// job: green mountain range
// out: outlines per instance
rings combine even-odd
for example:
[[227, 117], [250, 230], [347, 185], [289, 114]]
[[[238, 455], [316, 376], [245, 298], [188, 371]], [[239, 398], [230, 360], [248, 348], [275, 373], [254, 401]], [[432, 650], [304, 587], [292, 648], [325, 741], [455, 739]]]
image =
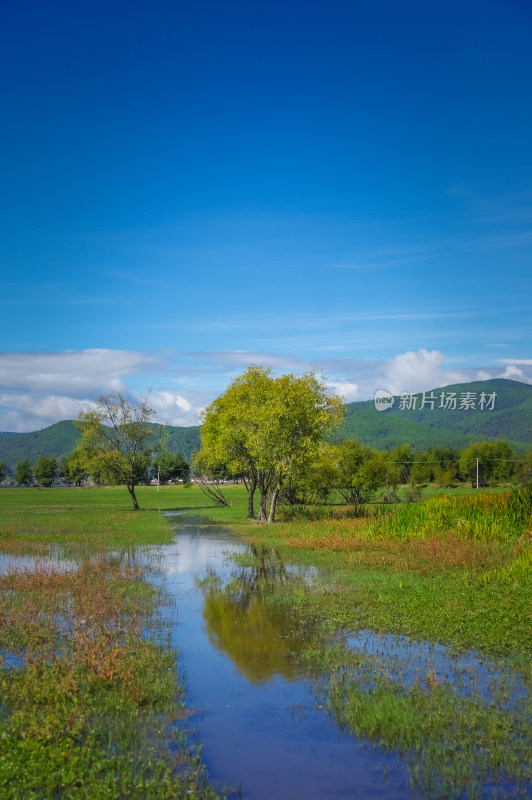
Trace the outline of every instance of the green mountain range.
[[[79, 441], [80, 432], [71, 420], [58, 422], [41, 430], [29, 433], [14, 433], [0, 432], [0, 462], [4, 463], [9, 470], [13, 471], [21, 460], [28, 458], [31, 464], [35, 464], [39, 456], [54, 457], [58, 460], [72, 452]], [[200, 426], [182, 427], [167, 426], [167, 445], [169, 450], [173, 452], [179, 452], [188, 460], [199, 447], [200, 439], [199, 434]]]
[[[348, 403], [343, 421], [331, 439], [337, 441], [344, 439], [356, 439], [376, 449], [389, 449], [409, 441], [414, 450], [425, 450], [432, 446], [452, 446], [462, 449], [474, 441], [504, 439], [519, 453], [527, 451], [532, 444], [532, 385], [501, 378], [442, 387], [410, 397], [403, 398], [396, 396], [392, 405], [384, 411], [377, 411], [373, 400]], [[72, 421], [62, 421], [41, 430], [29, 433], [0, 432], [0, 459], [12, 472], [18, 462], [27, 457], [33, 465], [40, 455], [59, 458], [72, 452], [81, 435]], [[179, 452], [188, 460], [200, 446], [199, 426], [181, 427], [168, 426], [167, 445], [170, 451]], [[468, 397], [470, 408], [460, 408], [461, 403], [466, 405]], [[453, 409], [453, 392], [456, 406]]]
[[[411, 398], [395, 396], [393, 405], [384, 411], [377, 411], [373, 400], [347, 404], [344, 420], [333, 436], [334, 441], [345, 439], [357, 439], [376, 449], [389, 449], [408, 441], [414, 450], [425, 450], [432, 446], [451, 446], [463, 449], [473, 441], [504, 439], [520, 453], [529, 449], [532, 443], [532, 385], [505, 379], [492, 379], [446, 386], [424, 393], [418, 393]], [[468, 406], [468, 398], [470, 408], [460, 408], [461, 404]]]

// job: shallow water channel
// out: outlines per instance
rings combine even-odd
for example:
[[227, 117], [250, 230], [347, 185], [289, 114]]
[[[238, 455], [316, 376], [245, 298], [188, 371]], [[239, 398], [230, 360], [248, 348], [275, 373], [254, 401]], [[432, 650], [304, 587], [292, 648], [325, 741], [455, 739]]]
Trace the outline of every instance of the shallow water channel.
[[330, 715], [319, 703], [313, 682], [306, 677], [297, 661], [298, 637], [287, 633], [282, 618], [260, 601], [257, 591], [259, 581], [295, 578], [296, 571], [268, 559], [247, 570], [235, 565], [230, 557], [250, 550], [230, 531], [176, 518], [177, 537], [171, 546], [150, 549], [145, 553], [153, 567], [152, 580], [164, 574], [165, 590], [175, 599], [175, 623], [172, 636], [183, 669], [188, 701], [197, 712], [188, 721], [198, 735], [210, 782], [218, 789], [227, 787], [249, 800], [336, 798], [411, 798], [407, 768], [398, 758], [340, 732]]

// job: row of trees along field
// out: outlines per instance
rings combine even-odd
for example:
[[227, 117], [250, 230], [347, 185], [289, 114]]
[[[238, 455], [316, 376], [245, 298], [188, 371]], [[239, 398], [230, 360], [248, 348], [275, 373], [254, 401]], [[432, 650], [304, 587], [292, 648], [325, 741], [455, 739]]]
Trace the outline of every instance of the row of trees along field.
[[411, 501], [419, 499], [422, 484], [434, 483], [441, 487], [453, 487], [462, 482], [471, 482], [472, 486], [484, 487], [512, 480], [528, 483], [532, 480], [532, 450], [524, 457], [519, 458], [506, 442], [481, 442], [473, 444], [463, 451], [450, 447], [435, 448], [422, 452], [413, 452], [408, 443], [389, 451], [377, 451], [355, 441], [345, 441], [337, 445], [323, 444], [309, 471], [294, 474], [284, 487], [282, 499], [290, 504], [323, 502], [334, 492], [347, 503], [358, 505], [379, 499], [383, 502], [397, 500], [398, 486], [405, 485], [405, 498]]
[[[94, 470], [94, 475], [87, 472], [79, 458], [75, 452], [58, 460], [52, 457], [41, 456], [33, 466], [29, 459], [23, 459], [17, 464], [13, 474], [14, 483], [21, 486], [33, 487], [38, 486], [50, 488], [58, 482], [71, 486], [80, 486], [90, 480], [98, 485], [126, 483], [120, 479], [122, 475], [115, 475], [116, 480], [104, 475], [102, 471]], [[190, 475], [190, 465], [180, 454], [162, 451], [153, 457], [149, 457], [135, 469], [136, 475], [136, 485], [148, 484], [155, 480], [165, 483], [180, 481], [188, 482]], [[0, 461], [0, 483], [7, 477], [7, 471]]]
[[[215, 501], [225, 503], [224, 493], [215, 487], [223, 480], [242, 480], [248, 490], [248, 517], [255, 518], [254, 497], [259, 492], [258, 522], [273, 521], [277, 504], [281, 502], [292, 504], [322, 502], [332, 497], [357, 506], [376, 499], [395, 500], [398, 485], [406, 485], [406, 499], [417, 500], [420, 485], [432, 482], [449, 487], [460, 481], [471, 481], [473, 486], [485, 486], [512, 479], [527, 483], [532, 482], [532, 450], [520, 459], [506, 442], [478, 442], [461, 451], [451, 447], [433, 448], [424, 452], [413, 452], [408, 443], [389, 451], [378, 451], [352, 440], [330, 445], [325, 438], [339, 423], [343, 415], [343, 403], [326, 390], [325, 382], [312, 372], [301, 376], [291, 374], [275, 377], [270, 370], [253, 365], [203, 412], [200, 450], [193, 459], [194, 478]], [[33, 467], [26, 458], [17, 465], [14, 476], [16, 484], [50, 486], [59, 478], [66, 483], [79, 485], [90, 477], [95, 484], [126, 485], [135, 508], [139, 508], [134, 487], [156, 478], [163, 482], [189, 479], [190, 466], [180, 454], [165, 451], [164, 439], [150, 422], [155, 413], [145, 399], [134, 403], [118, 392], [98, 398], [96, 409], [80, 414], [77, 424], [81, 432], [81, 440], [74, 452], [57, 463], [55, 459], [41, 456]], [[6, 475], [0, 464], [0, 481]]]
[[[328, 443], [324, 437], [341, 419], [342, 407], [336, 398], [327, 393], [324, 382], [311, 373], [301, 377], [291, 375], [275, 378], [269, 370], [253, 366], [231, 384], [227, 391], [204, 411], [201, 432], [201, 448], [194, 460], [194, 472], [215, 481], [234, 478], [242, 479], [248, 491], [248, 517], [254, 518], [254, 495], [257, 488], [261, 494], [257, 521], [272, 521], [278, 501], [292, 504], [323, 502], [333, 495], [347, 503], [359, 505], [375, 499], [394, 500], [399, 484], [407, 484], [406, 497], [411, 500], [418, 499], [420, 484], [434, 481], [443, 486], [452, 486], [458, 481], [471, 481], [473, 485], [485, 486], [515, 477], [527, 481], [532, 478], [532, 451], [521, 461], [506, 441], [474, 443], [462, 452], [447, 446], [415, 454], [408, 443], [388, 452], [374, 450], [356, 441], [347, 440], [335, 445]], [[224, 502], [223, 493], [212, 490], [213, 499]]]
[[28, 459], [19, 462], [15, 470], [14, 479], [17, 484], [31, 486], [51, 486], [59, 476], [66, 483], [79, 485], [89, 478], [95, 483], [113, 485], [126, 484], [135, 509], [139, 508], [135, 491], [135, 487], [156, 477], [161, 481], [189, 479], [190, 466], [180, 454], [167, 452], [164, 448], [164, 437], [148, 423], [155, 412], [144, 399], [139, 402], [131, 402], [122, 394], [116, 392], [99, 398], [95, 410], [80, 413], [77, 424], [81, 432], [81, 440], [71, 455], [62, 458], [59, 466], [54, 458], [40, 457], [33, 468]]

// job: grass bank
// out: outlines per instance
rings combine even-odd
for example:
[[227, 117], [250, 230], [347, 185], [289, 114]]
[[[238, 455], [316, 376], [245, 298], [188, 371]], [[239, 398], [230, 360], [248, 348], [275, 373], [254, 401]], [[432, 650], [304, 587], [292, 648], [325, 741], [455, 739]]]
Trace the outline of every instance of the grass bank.
[[270, 526], [241, 525], [246, 534], [276, 547], [289, 558], [319, 567], [321, 576], [318, 586], [299, 602], [305, 605], [305, 614], [317, 615], [330, 630], [369, 628], [376, 631], [397, 633], [442, 642], [456, 649], [477, 649], [487, 654], [511, 656], [524, 663], [532, 650], [532, 630], [530, 610], [532, 606], [532, 496], [515, 492], [481, 493], [459, 497], [438, 495], [422, 503], [397, 505], [386, 513], [361, 519], [349, 516], [349, 509], [333, 506], [322, 519], [304, 518], [304, 510], [299, 519]]
[[[66, 490], [7, 490], [0, 492], [0, 555], [35, 555], [37, 564], [30, 569], [14, 568], [0, 576], [0, 679], [2, 727], [0, 734], [0, 796], [7, 798], [93, 800], [122, 797], [152, 800], [219, 797], [208, 786], [196, 743], [187, 741], [178, 722], [187, 716], [186, 698], [178, 677], [177, 653], [169, 646], [168, 632], [158, 612], [166, 597], [142, 579], [143, 572], [132, 559], [137, 545], [169, 543], [173, 534], [158, 513], [163, 494], [144, 512], [131, 513], [124, 489]], [[54, 555], [52, 566], [40, 556]], [[149, 507], [152, 496], [146, 490], [145, 505]]]

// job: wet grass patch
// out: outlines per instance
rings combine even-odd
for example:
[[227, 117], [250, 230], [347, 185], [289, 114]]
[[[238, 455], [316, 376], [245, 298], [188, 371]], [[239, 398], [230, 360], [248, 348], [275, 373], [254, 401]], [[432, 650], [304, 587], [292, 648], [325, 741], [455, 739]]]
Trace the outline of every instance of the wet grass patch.
[[[507, 493], [438, 497], [416, 505], [401, 506], [373, 519], [348, 518], [297, 519], [260, 531], [260, 540], [276, 548], [285, 560], [319, 568], [307, 584], [279, 586], [271, 600], [290, 612], [291, 624], [320, 631], [322, 644], [309, 645], [301, 658], [321, 685], [320, 702], [327, 706], [341, 727], [372, 745], [401, 753], [408, 764], [414, 790], [427, 797], [526, 797], [532, 792], [530, 757], [532, 751], [531, 730], [532, 577], [531, 500], [529, 493]], [[393, 636], [410, 643], [408, 656], [377, 651], [375, 643]], [[412, 647], [433, 649], [416, 667]], [[452, 658], [455, 667], [445, 670]], [[330, 644], [339, 638], [344, 644]]]
[[[145, 571], [134, 559], [137, 545], [169, 542], [174, 534], [155, 510], [134, 514], [121, 508], [119, 493], [70, 493], [70, 502], [64, 513], [53, 513], [55, 504], [69, 492], [39, 494], [22, 490], [7, 500], [0, 512], [0, 553], [37, 555], [34, 566], [27, 569], [10, 567], [0, 578], [0, 797], [64, 800], [125, 797], [146, 800], [170, 798], [218, 798], [207, 783], [199, 749], [192, 734], [186, 737], [188, 711], [175, 650], [170, 645], [170, 631], [162, 616], [167, 602], [163, 591], [144, 580]], [[105, 500], [97, 507], [85, 506], [87, 495]], [[61, 556], [77, 560], [62, 569]], [[35, 499], [45, 496], [47, 505], [41, 508]], [[29, 496], [29, 509], [23, 506]], [[80, 497], [79, 506], [71, 500]]]
[[520, 797], [527, 797], [532, 789], [530, 707], [530, 697], [522, 681], [505, 661], [480, 658], [473, 652], [454, 657], [446, 648], [388, 635], [380, 636], [370, 631], [362, 631], [351, 640], [332, 647], [318, 648], [305, 654], [309, 667], [323, 676], [319, 692], [320, 702], [327, 706], [341, 727], [358, 738], [365, 739], [372, 745], [401, 753], [408, 766], [412, 787], [421, 795], [433, 798]]
[[452, 684], [438, 683], [430, 671], [423, 682], [418, 681], [409, 686], [393, 680], [366, 664], [358, 673], [343, 671], [333, 676], [327, 688], [327, 705], [340, 725], [354, 735], [368, 739], [375, 745], [400, 752], [407, 760], [413, 787], [429, 797], [484, 797], [487, 786], [495, 789], [496, 795], [509, 797], [528, 796], [531, 788], [529, 710], [522, 707], [505, 709], [495, 702], [486, 704], [479, 696], [463, 696]]

